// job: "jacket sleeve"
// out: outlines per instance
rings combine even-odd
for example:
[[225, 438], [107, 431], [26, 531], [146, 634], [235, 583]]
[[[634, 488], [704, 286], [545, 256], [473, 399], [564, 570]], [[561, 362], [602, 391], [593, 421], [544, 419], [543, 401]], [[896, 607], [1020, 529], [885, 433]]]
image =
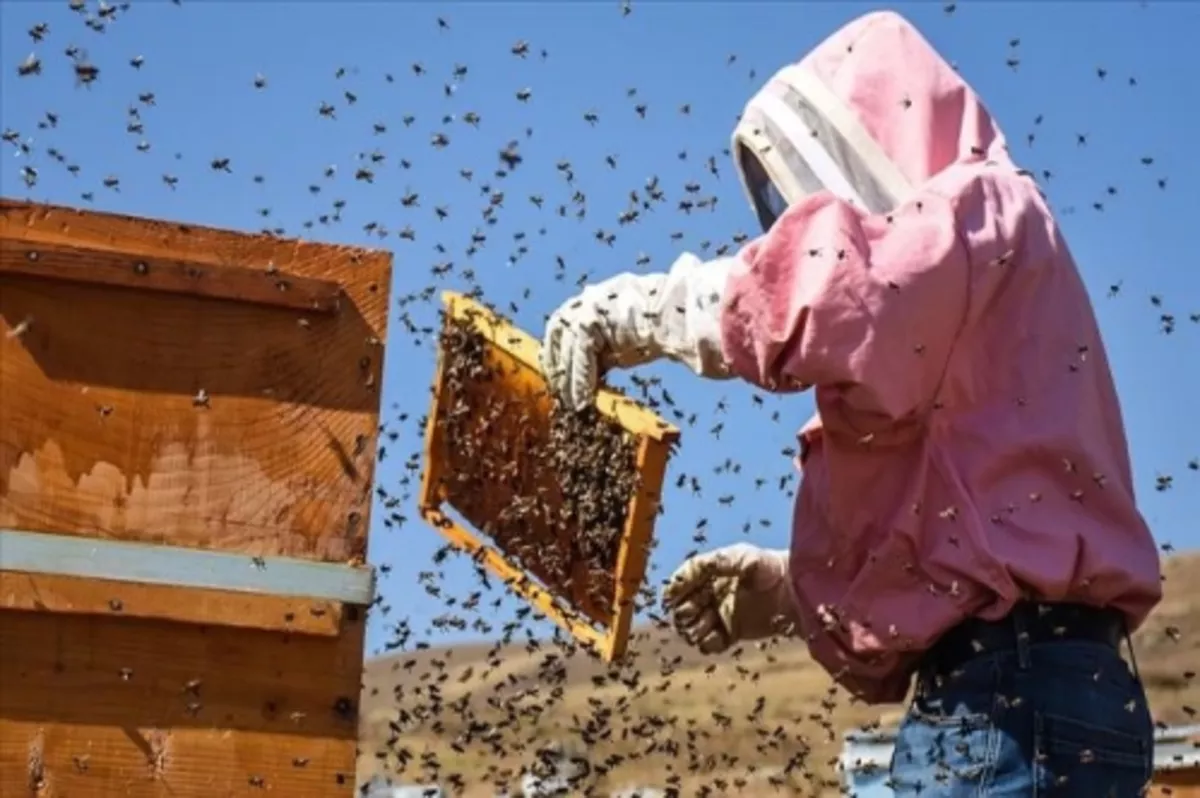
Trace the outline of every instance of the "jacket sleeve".
[[965, 239], [959, 233], [954, 204], [943, 195], [926, 192], [887, 215], [867, 215], [824, 191], [791, 207], [767, 233], [743, 248], [725, 286], [721, 320], [723, 353], [733, 374], [771, 391], [784, 392], [816, 387], [836, 393], [858, 410], [897, 420], [931, 402], [966, 314], [971, 262]]
[[691, 253], [682, 253], [665, 274], [640, 276], [624, 275], [611, 282], [624, 281], [618, 290], [605, 290], [606, 296], [624, 298], [628, 309], [616, 327], [633, 342], [623, 343], [617, 348], [627, 350], [633, 345], [682, 363], [704, 378], [723, 379], [731, 377], [723, 358], [721, 342], [721, 295], [736, 257], [724, 257], [704, 262]]

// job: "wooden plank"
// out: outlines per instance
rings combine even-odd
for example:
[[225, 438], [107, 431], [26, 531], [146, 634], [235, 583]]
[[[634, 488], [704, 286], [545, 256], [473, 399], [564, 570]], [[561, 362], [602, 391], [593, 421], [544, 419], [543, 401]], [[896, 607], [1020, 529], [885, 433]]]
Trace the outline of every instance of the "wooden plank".
[[1200, 767], [1189, 767], [1164, 770], [1159, 770], [1154, 774], [1153, 784], [1157, 786], [1171, 787], [1173, 798], [1200, 798]]
[[272, 262], [280, 279], [340, 284], [345, 297], [334, 315], [0, 274], [0, 515], [0, 527], [336, 562], [364, 562], [371, 503], [391, 256], [381, 252], [0, 200], [0, 239], [14, 247], [67, 246], [137, 258], [157, 258], [223, 268], [261, 269]]
[[112, 580], [116, 581], [297, 597], [367, 605], [373, 601], [373, 574], [370, 568], [315, 562], [283, 557], [257, 557], [155, 544], [146, 544], [0, 529], [0, 567], [6, 570]]
[[189, 588], [2, 570], [0, 574], [0, 609], [84, 615], [106, 615], [283, 632], [331, 637], [339, 636], [346, 607], [340, 602], [271, 595], [260, 595], [208, 589]]
[[604, 645], [603, 657], [610, 662], [623, 657], [627, 649], [629, 636], [636, 607], [636, 599], [646, 572], [653, 533], [654, 523], [657, 517], [669, 449], [644, 436], [639, 443], [636, 466], [641, 480], [631, 500], [624, 533], [621, 539], [616, 568], [614, 614]]
[[348, 623], [344, 636], [336, 638], [285, 635], [128, 619], [0, 611], [0, 796], [206, 798], [213, 796], [260, 796], [267, 790], [279, 795], [353, 795], [358, 703], [363, 625], [361, 618]]
[[25, 276], [227, 300], [322, 313], [336, 313], [339, 307], [341, 288], [335, 282], [298, 276], [281, 277], [271, 262], [256, 268], [222, 266], [148, 256], [131, 256], [121, 253], [50, 243], [27, 244], [9, 240], [0, 240], [0, 275]]
[[[99, 727], [86, 730], [0, 719], [0, 794], [23, 798], [219, 798], [278, 796], [354, 796], [355, 771], [344, 767], [342, 750], [354, 747], [352, 742], [331, 743], [321, 738], [238, 732], [236, 745], [229, 745], [229, 734], [221, 729], [187, 728], [171, 730], [152, 727]], [[41, 784], [40, 789], [30, 789], [32, 783]]]
[[1156, 775], [1151, 787], [1146, 794], [1148, 798], [1200, 798], [1200, 776], [1190, 775], [1192, 776], [1163, 778]]

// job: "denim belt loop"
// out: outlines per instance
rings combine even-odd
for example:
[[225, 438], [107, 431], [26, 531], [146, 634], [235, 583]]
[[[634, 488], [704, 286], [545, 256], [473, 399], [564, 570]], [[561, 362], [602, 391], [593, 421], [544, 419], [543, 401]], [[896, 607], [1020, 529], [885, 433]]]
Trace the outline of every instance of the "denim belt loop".
[[1017, 656], [1017, 665], [1020, 670], [1029, 670], [1031, 666], [1031, 640], [1029, 631], [1026, 623], [1027, 619], [1024, 612], [1018, 611], [1012, 613], [1010, 617], [1015, 637], [1015, 648]]
[[1128, 619], [1122, 615], [1122, 632], [1128, 651], [1132, 673], [1136, 681], [1140, 684], [1141, 678], [1136, 658], [1133, 639], [1129, 629]]

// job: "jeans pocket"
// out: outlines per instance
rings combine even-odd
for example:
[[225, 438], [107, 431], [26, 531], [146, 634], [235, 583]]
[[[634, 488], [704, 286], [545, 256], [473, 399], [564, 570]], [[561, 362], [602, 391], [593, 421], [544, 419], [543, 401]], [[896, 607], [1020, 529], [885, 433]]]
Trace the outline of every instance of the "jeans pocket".
[[1036, 721], [1036, 746], [1039, 789], [1038, 795], [1050, 798], [1138, 798], [1143, 795], [1153, 773], [1153, 751], [1152, 728], [1144, 736], [1054, 714], [1038, 714]]
[[986, 713], [954, 711], [943, 713], [913, 704], [901, 725], [894, 746], [891, 767], [891, 785], [897, 798], [937, 795], [957, 795], [959, 790], [981, 790], [994, 771], [996, 756], [996, 731], [991, 717]]

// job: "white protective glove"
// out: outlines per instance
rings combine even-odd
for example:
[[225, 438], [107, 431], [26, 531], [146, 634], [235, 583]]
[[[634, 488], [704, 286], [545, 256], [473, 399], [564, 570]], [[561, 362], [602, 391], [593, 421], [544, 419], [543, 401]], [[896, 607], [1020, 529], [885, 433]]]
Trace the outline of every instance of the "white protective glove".
[[637, 366], [664, 357], [683, 363], [701, 376], [724, 379], [730, 375], [722, 353], [720, 321], [721, 299], [734, 257], [705, 261], [686, 253], [676, 260], [669, 272], [644, 275], [625, 273], [585, 288], [582, 293], [560, 306], [549, 318], [541, 351], [541, 366], [551, 391], [572, 409], [579, 410], [593, 402], [601, 372], [609, 368]]
[[797, 633], [797, 618], [789, 580], [789, 553], [785, 550], [768, 550], [747, 544], [738, 543], [696, 556], [684, 562], [671, 577], [663, 592], [663, 605], [670, 612], [676, 630], [691, 644], [706, 654], [720, 653], [739, 642], [758, 640], [778, 634], [789, 635]]

